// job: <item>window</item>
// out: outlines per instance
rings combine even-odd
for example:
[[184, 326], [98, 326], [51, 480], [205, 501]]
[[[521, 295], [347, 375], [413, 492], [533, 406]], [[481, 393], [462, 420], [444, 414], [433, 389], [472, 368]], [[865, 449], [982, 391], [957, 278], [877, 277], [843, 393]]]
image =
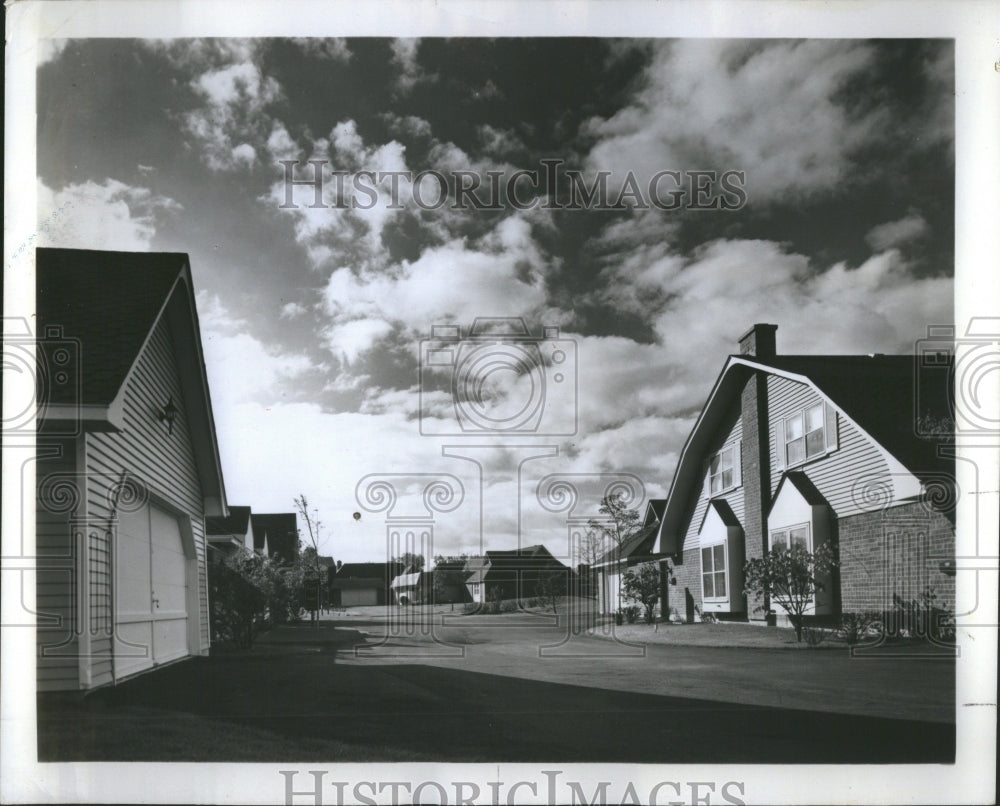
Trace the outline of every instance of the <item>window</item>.
[[810, 528], [809, 524], [803, 524], [798, 526], [774, 530], [770, 534], [770, 546], [772, 550], [787, 550], [791, 547], [801, 546], [807, 551], [811, 551], [810, 544]]
[[787, 467], [793, 465], [825, 452], [826, 448], [825, 417], [825, 409], [823, 403], [817, 403], [783, 420], [784, 440], [784, 452]]
[[739, 474], [737, 470], [738, 453], [736, 445], [730, 445], [712, 456], [709, 461], [710, 494], [714, 495], [739, 485]]
[[726, 569], [726, 543], [722, 543], [701, 548], [703, 597], [707, 599], [723, 599], [727, 597]]

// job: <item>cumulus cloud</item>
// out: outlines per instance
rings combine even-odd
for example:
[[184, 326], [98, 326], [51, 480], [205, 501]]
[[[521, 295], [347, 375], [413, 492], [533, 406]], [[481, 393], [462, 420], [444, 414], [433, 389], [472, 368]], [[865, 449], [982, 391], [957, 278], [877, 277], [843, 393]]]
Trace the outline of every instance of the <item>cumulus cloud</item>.
[[318, 368], [306, 355], [283, 352], [267, 347], [250, 333], [249, 322], [231, 313], [217, 295], [203, 291], [196, 295], [205, 360], [214, 407], [224, 420], [233, 407], [251, 401], [270, 403], [282, 399], [285, 393], [285, 385], [304, 373]]
[[523, 218], [509, 217], [478, 242], [470, 244], [458, 239], [425, 250], [416, 261], [405, 261], [387, 271], [357, 273], [346, 267], [333, 272], [324, 291], [324, 305], [336, 324], [356, 318], [404, 324], [410, 332], [429, 333], [432, 325], [450, 321], [469, 325], [476, 317], [529, 315], [544, 308], [546, 299], [544, 280], [550, 262], [532, 237], [530, 225]]
[[759, 43], [718, 40], [675, 40], [656, 44], [641, 87], [630, 103], [608, 118], [593, 118], [584, 126], [583, 135], [595, 141], [586, 161], [592, 170], [611, 170], [619, 186], [629, 169], [645, 180], [661, 169], [746, 170], [746, 188], [752, 200], [782, 199], [832, 187], [843, 178], [852, 152], [879, 130], [881, 118], [877, 109], [855, 118], [837, 97], [849, 79], [871, 68], [875, 49], [865, 42], [850, 43], [815, 39]]
[[203, 105], [186, 113], [183, 119], [185, 131], [200, 145], [206, 164], [214, 170], [225, 170], [254, 164], [257, 152], [252, 143], [265, 142], [271, 129], [271, 120], [266, 110], [283, 96], [281, 87], [274, 78], [264, 75], [259, 64], [259, 52], [261, 45], [250, 40], [238, 40], [219, 45], [217, 40], [195, 40], [188, 44], [180, 46], [166, 45], [171, 58], [179, 61], [185, 52], [190, 59], [201, 60], [202, 70], [189, 84]]
[[872, 228], [865, 237], [866, 242], [875, 250], [882, 251], [905, 244], [918, 239], [929, 231], [927, 221], [918, 213], [913, 212], [898, 220], [884, 223]]
[[53, 247], [104, 249], [127, 251], [148, 251], [156, 232], [156, 225], [160, 216], [174, 214], [183, 209], [180, 204], [145, 187], [128, 185], [115, 179], [108, 178], [99, 183], [92, 180], [67, 185], [55, 191], [40, 181], [38, 188], [39, 245]]
[[405, 94], [412, 90], [419, 83], [437, 81], [437, 75], [427, 73], [420, 64], [418, 57], [420, 45], [420, 38], [396, 38], [390, 44], [392, 63], [399, 71], [396, 77], [396, 87], [398, 93]]
[[316, 57], [330, 60], [336, 62], [345, 63], [350, 61], [352, 54], [348, 46], [346, 39], [335, 37], [331, 38], [293, 38], [293, 42], [307, 54]]

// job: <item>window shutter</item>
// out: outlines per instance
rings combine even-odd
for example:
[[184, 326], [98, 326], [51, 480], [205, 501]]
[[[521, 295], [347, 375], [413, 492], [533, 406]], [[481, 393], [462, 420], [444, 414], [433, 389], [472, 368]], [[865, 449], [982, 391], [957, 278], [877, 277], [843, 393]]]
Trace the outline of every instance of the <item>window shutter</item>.
[[825, 446], [826, 450], [831, 451], [837, 450], [838, 446], [838, 418], [837, 413], [834, 407], [828, 403], [825, 403], [825, 430]]
[[775, 433], [776, 447], [775, 457], [776, 455], [775, 468], [776, 471], [783, 471], [786, 465], [785, 450], [785, 423], [784, 419], [779, 419], [776, 423]]
[[743, 441], [739, 440], [735, 443], [734, 450], [734, 485], [739, 488], [742, 484], [742, 457], [741, 450]]

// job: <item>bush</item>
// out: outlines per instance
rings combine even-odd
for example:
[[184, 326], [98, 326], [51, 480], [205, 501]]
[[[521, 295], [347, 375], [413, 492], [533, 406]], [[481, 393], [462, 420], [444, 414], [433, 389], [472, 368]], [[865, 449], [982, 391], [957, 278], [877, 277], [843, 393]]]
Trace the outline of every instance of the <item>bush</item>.
[[248, 553], [239, 553], [218, 564], [212, 564], [209, 569], [210, 613], [212, 632], [217, 641], [245, 649], [251, 648], [258, 634], [273, 625], [285, 622], [298, 615], [302, 575], [281, 567], [271, 559]]
[[820, 628], [805, 626], [803, 629], [803, 636], [806, 642], [809, 647], [814, 647], [818, 646], [826, 639], [827, 635], [826, 631]]
[[484, 608], [484, 613], [496, 614], [501, 612], [502, 592], [502, 588], [498, 587], [495, 587], [488, 592], [486, 604]]
[[630, 605], [623, 608], [624, 619], [630, 624], [634, 624], [638, 619], [641, 609], [638, 605]]
[[500, 604], [500, 611], [504, 613], [519, 611], [519, 604], [517, 599], [510, 599], [508, 600], [503, 600]]
[[885, 630], [888, 635], [894, 636], [903, 634], [935, 641], [952, 641], [955, 636], [954, 614], [936, 604], [937, 596], [933, 588], [927, 587], [917, 598], [905, 600], [897, 594], [893, 595], [894, 609], [885, 615]]
[[849, 646], [855, 646], [874, 633], [880, 631], [882, 616], [877, 611], [867, 611], [842, 613], [840, 625], [837, 631], [838, 636], [844, 640]]

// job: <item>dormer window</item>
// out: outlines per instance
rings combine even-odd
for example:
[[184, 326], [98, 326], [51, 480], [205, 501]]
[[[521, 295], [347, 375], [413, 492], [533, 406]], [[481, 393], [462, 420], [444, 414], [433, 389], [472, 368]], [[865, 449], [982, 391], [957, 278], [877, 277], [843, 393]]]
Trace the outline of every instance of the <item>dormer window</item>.
[[710, 496], [713, 496], [734, 488], [740, 485], [740, 478], [739, 463], [740, 459], [739, 448], [739, 442], [725, 447], [710, 457], [708, 464]]

